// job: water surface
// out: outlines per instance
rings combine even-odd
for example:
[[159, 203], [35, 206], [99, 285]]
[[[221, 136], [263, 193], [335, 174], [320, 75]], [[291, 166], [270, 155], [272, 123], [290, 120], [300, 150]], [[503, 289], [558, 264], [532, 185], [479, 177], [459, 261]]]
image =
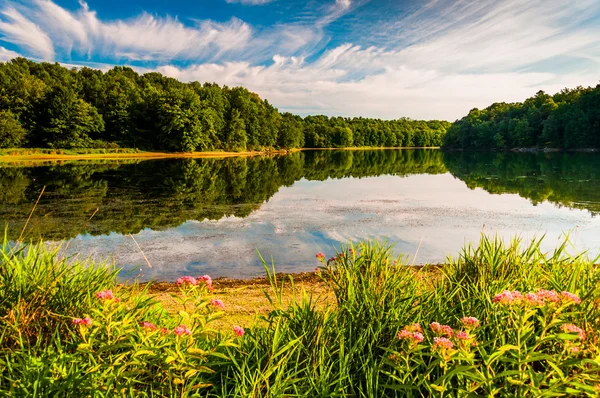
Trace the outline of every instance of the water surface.
[[[393, 243], [397, 252], [406, 254], [410, 263], [442, 262], [447, 255], [456, 255], [465, 242], [476, 242], [481, 232], [509, 237], [517, 234], [526, 239], [546, 233], [545, 248], [551, 250], [564, 231], [571, 231], [572, 240], [577, 249], [597, 254], [600, 247], [600, 220], [595, 216], [600, 210], [600, 155], [569, 153], [536, 154], [526, 153], [449, 153], [433, 150], [366, 150], [362, 151], [312, 151], [274, 157], [78, 162], [31, 167], [0, 165], [0, 217], [8, 226], [9, 236], [17, 238], [43, 186], [47, 188], [25, 232], [28, 238], [63, 243], [71, 254], [114, 259], [124, 270], [122, 276], [142, 279], [173, 280], [180, 275], [209, 273], [214, 276], [249, 277], [263, 273], [257, 250], [266, 258], [274, 260], [279, 271], [294, 272], [313, 270], [316, 265], [314, 254], [320, 250], [331, 255], [340, 242], [377, 238]], [[148, 267], [135, 242], [142, 248], [152, 267]]]

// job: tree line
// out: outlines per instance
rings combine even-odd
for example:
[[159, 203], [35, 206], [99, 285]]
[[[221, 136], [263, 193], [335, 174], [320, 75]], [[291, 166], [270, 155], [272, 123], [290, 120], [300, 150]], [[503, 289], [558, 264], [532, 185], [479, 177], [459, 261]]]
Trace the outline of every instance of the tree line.
[[565, 89], [552, 96], [542, 91], [521, 103], [495, 103], [482, 110], [474, 109], [466, 116], [452, 124], [444, 138], [444, 148], [502, 149], [534, 147], [553, 148], [600, 148], [600, 84], [594, 88], [578, 87], [574, 89]]
[[183, 83], [155, 72], [139, 74], [129, 67], [115, 67], [106, 72], [90, 68], [70, 69], [55, 63], [37, 63], [21, 57], [0, 65], [0, 148], [129, 148], [181, 152], [221, 150], [236, 151], [276, 149], [366, 146], [376, 147], [425, 146], [439, 146], [450, 123], [443, 121], [419, 121], [404, 119], [386, 121], [377, 119], [312, 116], [304, 118], [290, 113], [281, 113], [266, 100], [242, 87], [231, 88], [211, 83]]

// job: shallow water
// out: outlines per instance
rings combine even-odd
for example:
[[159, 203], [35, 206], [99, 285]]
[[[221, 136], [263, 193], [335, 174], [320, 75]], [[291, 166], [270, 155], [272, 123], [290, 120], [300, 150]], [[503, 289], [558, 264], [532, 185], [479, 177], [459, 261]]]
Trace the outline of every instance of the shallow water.
[[[317, 265], [314, 254], [320, 250], [331, 256], [340, 243], [376, 238], [395, 244], [395, 250], [406, 255], [409, 263], [442, 262], [447, 255], [456, 255], [466, 242], [476, 242], [481, 232], [509, 237], [518, 234], [525, 239], [546, 234], [544, 247], [550, 251], [564, 232], [570, 231], [575, 250], [589, 250], [595, 257], [600, 249], [600, 219], [594, 215], [600, 211], [600, 154], [446, 153], [434, 150], [370, 150], [366, 151], [313, 151], [275, 157], [211, 159], [179, 159], [119, 162], [77, 162], [60, 165], [30, 167], [0, 166], [0, 219], [4, 220], [13, 239], [18, 236], [43, 186], [46, 190], [26, 230], [26, 237], [54, 242], [61, 241], [69, 253], [101, 259], [112, 259], [123, 268], [122, 278], [173, 280], [184, 274], [241, 277], [250, 277], [264, 273], [257, 250], [270, 262], [272, 258], [279, 272], [311, 271]], [[136, 241], [151, 264], [150, 269], [137, 246]]]

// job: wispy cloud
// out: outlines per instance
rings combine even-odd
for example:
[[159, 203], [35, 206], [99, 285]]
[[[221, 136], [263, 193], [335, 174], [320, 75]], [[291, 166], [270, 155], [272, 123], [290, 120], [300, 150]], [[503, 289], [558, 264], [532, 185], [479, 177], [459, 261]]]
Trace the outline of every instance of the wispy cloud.
[[[539, 89], [554, 92], [565, 86], [596, 84], [600, 76], [600, 3], [596, 0], [576, 0], [567, 4], [562, 0], [430, 0], [384, 8], [368, 0], [331, 0], [308, 4], [296, 17], [264, 26], [253, 26], [233, 16], [226, 22], [187, 19], [143, 13], [130, 19], [103, 20], [83, 2], [77, 11], [68, 11], [50, 0], [32, 0], [27, 6], [8, 1], [0, 14], [0, 33], [4, 41], [17, 45], [20, 53], [69, 63], [71, 54], [87, 55], [92, 62], [98, 54], [117, 63], [126, 60], [183, 80], [214, 81], [221, 84], [247, 86], [283, 109], [303, 113], [375, 116], [389, 118], [402, 117], [455, 119], [474, 107], [486, 106], [492, 102], [522, 100]], [[360, 12], [369, 6], [377, 10], [377, 18], [362, 20]], [[228, 0], [257, 5], [266, 0]], [[11, 52], [0, 50], [0, 57], [8, 57]], [[277, 6], [289, 6], [278, 1]]]
[[224, 0], [228, 3], [237, 3], [245, 5], [264, 5], [272, 2], [276, 0]]
[[49, 0], [34, 0], [32, 7], [22, 7], [19, 11], [11, 5], [2, 11], [5, 21], [0, 22], [0, 31], [5, 41], [24, 46], [34, 55], [50, 60], [54, 58], [56, 50], [66, 57], [70, 57], [72, 53], [128, 58], [138, 60], [194, 60], [207, 59], [244, 47], [252, 34], [251, 26], [236, 18], [232, 18], [229, 22], [219, 23], [208, 20], [193, 21], [193, 26], [186, 25], [173, 16], [158, 17], [145, 13], [128, 20], [101, 21], [85, 2], [81, 2], [81, 8], [75, 12], [70, 12]]
[[23, 15], [13, 7], [7, 7], [1, 12], [0, 29], [1, 39], [8, 42], [21, 46], [26, 50], [37, 56], [47, 60], [54, 59], [54, 48], [53, 43], [49, 36], [37, 25]]

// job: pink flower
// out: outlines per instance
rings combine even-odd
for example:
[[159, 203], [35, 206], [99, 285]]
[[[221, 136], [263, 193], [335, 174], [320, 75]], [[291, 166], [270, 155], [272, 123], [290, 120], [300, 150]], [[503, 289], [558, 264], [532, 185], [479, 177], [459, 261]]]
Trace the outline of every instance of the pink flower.
[[92, 319], [88, 317], [82, 319], [80, 318], [74, 318], [72, 322], [74, 323], [72, 324], [83, 325], [89, 327], [92, 325]]
[[221, 308], [223, 311], [225, 308], [224, 304], [221, 300], [217, 299], [213, 299], [212, 301], [211, 299], [211, 304], [216, 307]]
[[545, 304], [544, 300], [536, 294], [534, 293], [528, 293], [524, 295], [524, 300], [528, 305], [533, 306], [544, 306]]
[[461, 319], [461, 323], [467, 328], [474, 328], [478, 327], [480, 323], [478, 319], [474, 317], [464, 317], [462, 318]]
[[173, 332], [175, 335], [180, 336], [184, 334], [190, 335], [192, 334], [191, 330], [184, 325], [180, 325], [174, 329]]
[[333, 256], [335, 257], [331, 257], [328, 261], [329, 262], [335, 262], [337, 261], [337, 257]]
[[199, 282], [201, 281], [205, 282], [209, 290], [209, 291], [213, 291], [213, 289], [212, 282], [213, 284], [212, 278], [208, 275], [204, 275], [197, 278], [198, 283]]
[[318, 252], [315, 257], [320, 261], [324, 260], [325, 256], [325, 254], [321, 252]]
[[578, 335], [578, 339], [581, 340], [585, 340], [586, 336], [586, 334], [584, 330], [573, 324], [564, 324], [562, 325], [561, 326], [561, 330], [566, 333], [577, 333]]
[[163, 334], [170, 334], [170, 330], [164, 327], [161, 327], [160, 332]]
[[244, 335], [245, 332], [243, 328], [239, 326], [234, 326], [233, 329], [234, 333], [238, 336], [240, 337]]
[[419, 343], [423, 342], [424, 341], [424, 337], [422, 333], [418, 332], [414, 332], [412, 338], [414, 342]]
[[453, 331], [451, 327], [447, 325], [441, 325], [437, 322], [434, 322], [430, 324], [431, 331], [432, 330], [435, 334], [443, 336], [444, 335], [450, 337], [453, 335]]
[[414, 332], [404, 329], [399, 332], [398, 331], [397, 338], [400, 340], [410, 340], [412, 344], [413, 343], [417, 344], [422, 342], [424, 341], [424, 337], [421, 333], [417, 332]]
[[522, 296], [521, 292], [517, 291], [512, 291], [506, 290], [501, 293], [496, 295], [493, 299], [493, 303], [498, 303], [508, 305], [520, 302], [522, 298]]
[[144, 329], [148, 329], [153, 331], [157, 329], [156, 325], [155, 325], [152, 323], [144, 321], [145, 322], [141, 322], [140, 324]]
[[196, 285], [197, 283], [196, 279], [194, 277], [190, 276], [184, 276], [182, 277], [177, 279], [177, 282], [176, 282], [178, 286], [185, 285], [185, 284]]
[[565, 291], [561, 292], [561, 294], [562, 300], [568, 302], [572, 302], [576, 304], [580, 304], [581, 303], [581, 299], [575, 294]]
[[468, 340], [472, 339], [472, 335], [471, 337], [467, 332], [463, 331], [460, 331], [455, 333], [455, 337], [460, 340]]
[[113, 290], [107, 290], [103, 291], [97, 292], [95, 296], [99, 299], [104, 300], [111, 300], [120, 301], [119, 299], [115, 297], [112, 291]]
[[448, 349], [452, 349], [454, 346], [452, 342], [448, 339], [443, 337], [434, 337], [434, 341], [433, 348], [435, 349], [439, 349], [443, 350]]
[[316, 274], [320, 274], [321, 270], [319, 267], [316, 267], [314, 271]]
[[537, 291], [537, 296], [546, 302], [555, 303], [559, 303], [560, 301], [560, 297], [556, 291], [552, 290], [542, 290], [544, 289]]

